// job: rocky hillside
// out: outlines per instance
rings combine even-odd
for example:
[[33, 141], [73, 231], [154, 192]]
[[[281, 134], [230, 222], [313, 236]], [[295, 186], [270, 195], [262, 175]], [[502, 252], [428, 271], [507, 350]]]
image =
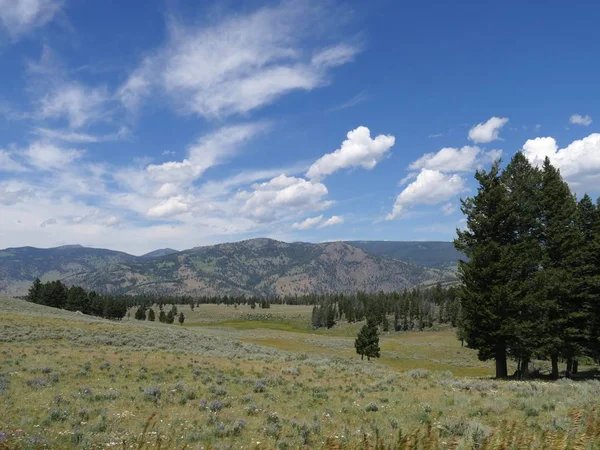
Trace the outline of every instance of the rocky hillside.
[[419, 265], [431, 267], [454, 269], [457, 265], [457, 260], [465, 256], [456, 250], [452, 242], [434, 241], [348, 241], [347, 243], [370, 253]]
[[388, 291], [399, 290], [417, 285], [454, 279], [451, 273], [415, 265], [371, 254], [343, 242], [317, 244], [301, 243], [286, 243], [268, 239], [254, 239], [245, 241], [197, 248], [144, 261], [122, 262], [85, 273], [66, 277], [65, 282], [79, 285], [102, 292], [206, 295], [301, 295], [309, 293], [371, 291]]
[[63, 278], [70, 275], [83, 272], [90, 272], [108, 265], [123, 262], [132, 262], [136, 260], [135, 256], [116, 251], [83, 247], [78, 245], [72, 245], [45, 249], [30, 247], [8, 248], [0, 251], [0, 295], [24, 295], [34, 279], [39, 278], [43, 281], [50, 281]]

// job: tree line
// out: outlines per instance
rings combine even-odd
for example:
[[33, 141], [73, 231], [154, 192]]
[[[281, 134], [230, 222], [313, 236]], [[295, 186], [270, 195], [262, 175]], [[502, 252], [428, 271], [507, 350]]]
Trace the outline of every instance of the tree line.
[[454, 286], [445, 288], [438, 284], [431, 288], [416, 288], [399, 292], [386, 293], [382, 292], [374, 293], [359, 292], [355, 294], [333, 294], [318, 296], [315, 300], [312, 315], [312, 325], [316, 328], [324, 327], [331, 328], [340, 320], [345, 320], [349, 323], [359, 322], [369, 318], [377, 326], [381, 327], [382, 331], [400, 331], [423, 330], [431, 327], [436, 323], [457, 326], [460, 315], [460, 305], [457, 295], [458, 289]]
[[38, 279], [35, 279], [25, 299], [31, 302], [52, 307], [64, 309], [72, 311], [79, 311], [86, 314], [113, 320], [120, 320], [126, 315], [128, 307], [125, 298], [121, 297], [106, 295], [101, 295], [93, 291], [89, 292], [78, 286], [74, 286], [68, 287], [60, 281], [54, 281], [43, 283]]
[[600, 202], [594, 203], [587, 194], [578, 200], [560, 174], [547, 157], [541, 167], [534, 167], [522, 153], [517, 153], [502, 171], [499, 160], [488, 170], [477, 171], [475, 177], [479, 184], [477, 194], [461, 201], [467, 221], [465, 230], [458, 230], [454, 246], [468, 258], [459, 262], [459, 277], [462, 283], [457, 292], [460, 305], [459, 332], [469, 346], [477, 350], [480, 360], [494, 359], [498, 378], [507, 377], [507, 358], [518, 362], [518, 375], [528, 376], [530, 360], [535, 359], [551, 361], [551, 378], [559, 378], [559, 361], [565, 361], [567, 375], [573, 372], [577, 358], [588, 357], [598, 362], [600, 357]]

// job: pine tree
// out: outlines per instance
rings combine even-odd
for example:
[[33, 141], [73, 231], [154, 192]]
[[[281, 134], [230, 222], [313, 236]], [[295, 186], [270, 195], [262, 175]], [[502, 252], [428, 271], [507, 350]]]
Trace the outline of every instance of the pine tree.
[[148, 313], [148, 320], [154, 322], [155, 320], [155, 313], [153, 309], [154, 308], [149, 308]]
[[366, 324], [360, 330], [355, 341], [355, 347], [357, 354], [361, 354], [361, 360], [366, 355], [369, 361], [371, 357], [376, 358], [380, 358], [379, 338], [377, 326], [374, 321], [368, 319]]
[[540, 202], [541, 207], [539, 240], [543, 253], [540, 261], [542, 269], [538, 275], [539, 310], [533, 312], [533, 317], [539, 328], [539, 336], [543, 337], [541, 343], [542, 351], [540, 356], [549, 355], [552, 362], [552, 378], [557, 379], [559, 375], [558, 366], [558, 359], [560, 355], [571, 361], [574, 357], [582, 354], [585, 346], [585, 319], [583, 314], [582, 296], [577, 293], [577, 283], [575, 275], [579, 270], [582, 241], [577, 219], [577, 203], [568, 186], [563, 180], [558, 170], [554, 168], [546, 157], [543, 168]]
[[538, 356], [542, 347], [541, 341], [545, 336], [546, 330], [543, 322], [539, 320], [546, 310], [541, 305], [540, 298], [536, 295], [537, 289], [536, 278], [540, 269], [540, 262], [542, 255], [539, 239], [541, 206], [540, 201], [542, 174], [539, 169], [533, 167], [523, 153], [519, 152], [513, 157], [501, 176], [501, 180], [507, 191], [508, 208], [505, 225], [505, 233], [503, 247], [504, 254], [500, 262], [505, 278], [504, 282], [505, 308], [503, 326], [508, 353], [514, 359], [521, 362], [521, 374], [527, 377], [529, 362], [533, 356]]
[[185, 318], [183, 312], [180, 312], [178, 319], [178, 320], [181, 326], [182, 324], [183, 326], [183, 324], [185, 320]]
[[469, 347], [478, 350], [478, 357], [482, 360], [496, 359], [496, 378], [507, 378], [507, 354], [509, 341], [512, 336], [509, 323], [512, 312], [505, 286], [507, 278], [503, 265], [505, 260], [505, 246], [509, 240], [507, 230], [507, 218], [509, 214], [508, 192], [500, 177], [499, 162], [495, 162], [489, 171], [477, 171], [475, 177], [479, 184], [477, 195], [463, 200], [461, 209], [467, 218], [466, 231], [457, 230], [458, 237], [454, 242], [456, 248], [469, 259], [459, 261], [458, 273], [462, 284], [459, 289], [459, 296], [462, 312], [462, 332]]
[[159, 322], [163, 323], [167, 323], [167, 316], [162, 308], [161, 310], [160, 308], [159, 317]]
[[166, 323], [171, 324], [174, 322], [175, 316], [172, 309], [167, 313], [166, 318]]
[[333, 303], [329, 302], [325, 307], [325, 324], [328, 329], [333, 327], [336, 323], [335, 318], [335, 307]]
[[146, 320], [146, 311], [144, 306], [140, 305], [137, 309], [134, 317], [135, 317], [136, 320]]
[[42, 290], [42, 286], [41, 282], [39, 278], [36, 278], [33, 283], [28, 292], [28, 294], [26, 298], [29, 302], [36, 303], [41, 303]]
[[578, 204], [578, 225], [581, 235], [581, 249], [579, 253], [580, 263], [577, 267], [577, 271], [575, 275], [576, 284], [574, 288], [580, 297], [580, 301], [586, 321], [585, 325], [586, 333], [586, 353], [596, 361], [600, 361], [600, 278], [597, 274], [600, 274], [600, 198], [597, 206], [589, 196], [585, 195]]

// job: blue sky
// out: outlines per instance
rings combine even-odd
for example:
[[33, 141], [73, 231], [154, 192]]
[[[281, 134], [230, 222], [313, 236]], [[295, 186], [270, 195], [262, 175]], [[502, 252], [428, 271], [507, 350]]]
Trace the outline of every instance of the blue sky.
[[183, 248], [261, 236], [289, 241], [364, 240], [451, 240], [462, 221], [458, 200], [475, 192], [473, 172], [501, 155], [505, 161], [520, 149], [537, 165], [548, 155], [577, 193], [600, 194], [600, 107], [598, 2], [461, 2], [329, 1], [305, 0], [276, 2], [163, 0], [93, 1], [59, 0], [0, 0], [0, 209], [0, 247], [31, 245], [43, 247], [77, 244], [117, 249], [139, 254], [159, 247]]

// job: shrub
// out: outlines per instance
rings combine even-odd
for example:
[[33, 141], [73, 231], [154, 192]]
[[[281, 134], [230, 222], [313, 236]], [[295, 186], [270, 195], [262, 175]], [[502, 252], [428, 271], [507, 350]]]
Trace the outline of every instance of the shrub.
[[378, 411], [378, 407], [376, 403], [374, 402], [370, 402], [366, 407], [366, 411], [369, 412], [374, 412]]
[[161, 391], [160, 387], [156, 386], [152, 387], [149, 387], [145, 389], [144, 390], [144, 396], [146, 400], [153, 401], [157, 402], [161, 397]]

